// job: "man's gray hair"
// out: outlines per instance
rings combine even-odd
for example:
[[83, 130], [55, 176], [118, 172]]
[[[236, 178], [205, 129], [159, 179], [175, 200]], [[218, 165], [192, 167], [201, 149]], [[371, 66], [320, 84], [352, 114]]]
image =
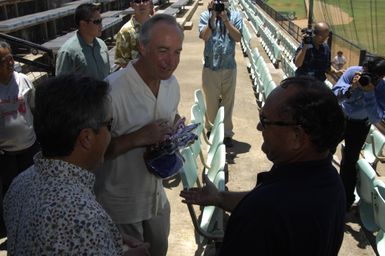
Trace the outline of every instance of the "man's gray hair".
[[157, 14], [153, 16], [143, 24], [141, 31], [139, 35], [139, 42], [142, 43], [145, 47], [150, 42], [151, 38], [152, 30], [155, 25], [160, 22], [164, 22], [164, 23], [177, 27], [179, 30], [183, 41], [184, 36], [183, 31], [183, 30], [174, 17], [170, 15], [164, 14]]

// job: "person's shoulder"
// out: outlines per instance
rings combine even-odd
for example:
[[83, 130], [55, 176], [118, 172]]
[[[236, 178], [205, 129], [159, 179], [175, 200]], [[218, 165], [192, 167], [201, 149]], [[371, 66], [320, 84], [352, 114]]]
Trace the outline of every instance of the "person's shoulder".
[[97, 37], [95, 39], [98, 44], [99, 44], [101, 48], [104, 48], [108, 50], [108, 48], [105, 42], [101, 39]]
[[16, 79], [20, 81], [21, 79], [27, 82], [27, 83], [31, 83], [31, 82], [27, 75], [26, 74], [14, 71], [14, 75]]
[[78, 51], [81, 47], [79, 39], [76, 33], [66, 41], [64, 43], [60, 48], [58, 52], [58, 54], [60, 54], [64, 52], [71, 53], [75, 51]]
[[206, 10], [204, 11], [200, 14], [201, 19], [202, 18], [208, 18], [210, 16], [210, 12], [208, 10]]
[[[6, 198], [12, 197], [20, 195], [20, 192], [24, 191], [26, 187], [27, 189], [29, 186], [30, 188], [29, 183], [33, 182], [33, 181], [37, 175], [34, 165], [32, 165], [27, 169], [19, 174], [13, 181], [6, 195]], [[12, 201], [12, 199], [5, 199], [4, 203], [5, 202], [8, 201]]]

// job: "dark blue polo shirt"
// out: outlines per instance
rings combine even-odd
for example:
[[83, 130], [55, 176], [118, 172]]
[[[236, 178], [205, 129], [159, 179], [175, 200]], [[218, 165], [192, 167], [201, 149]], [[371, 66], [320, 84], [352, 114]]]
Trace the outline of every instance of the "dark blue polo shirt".
[[330, 156], [329, 158], [319, 161], [312, 161], [278, 166], [274, 165], [270, 172], [259, 173], [257, 186], [241, 201], [233, 212], [228, 223], [223, 243], [219, 255], [255, 255], [316, 256], [330, 256], [337, 255], [343, 239], [345, 214], [345, 195], [340, 176], [332, 165]]
[[[297, 68], [295, 72], [295, 76], [299, 76], [304, 75], [312, 76], [323, 82], [327, 79], [325, 73], [330, 69], [331, 63], [331, 55], [329, 46], [325, 43], [323, 43], [318, 50], [314, 47], [307, 50], [304, 61], [302, 66]], [[295, 56], [297, 56], [298, 52], [304, 47], [303, 43], [297, 48]]]

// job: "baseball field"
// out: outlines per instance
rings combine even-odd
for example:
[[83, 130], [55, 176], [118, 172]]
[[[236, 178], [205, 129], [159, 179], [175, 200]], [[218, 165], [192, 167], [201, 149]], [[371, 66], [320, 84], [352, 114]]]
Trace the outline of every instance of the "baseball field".
[[[381, 55], [385, 55], [385, 44], [383, 39], [385, 38], [385, 0], [322, 0], [320, 1], [314, 1], [314, 7], [313, 11], [315, 20], [325, 20], [330, 24], [334, 33], [348, 40], [357, 45], [361, 48], [373, 53]], [[297, 19], [306, 19], [306, 7], [308, 4], [306, 0], [267, 0], [269, 5], [278, 11], [295, 11]]]

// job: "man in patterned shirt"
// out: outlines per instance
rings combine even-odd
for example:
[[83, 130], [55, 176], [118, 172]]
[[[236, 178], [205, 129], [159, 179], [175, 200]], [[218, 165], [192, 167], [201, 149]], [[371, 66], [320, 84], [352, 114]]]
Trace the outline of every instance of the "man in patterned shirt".
[[71, 74], [54, 78], [37, 88], [34, 124], [37, 138], [40, 143], [42, 152], [37, 154], [34, 158], [34, 165], [16, 177], [5, 197], [4, 204], [4, 214], [8, 235], [8, 254], [14, 255], [148, 255], [148, 245], [131, 239], [123, 241], [121, 234], [108, 215], [95, 199], [93, 189], [95, 177], [92, 170], [104, 161], [103, 157], [111, 138], [110, 132], [111, 124], [111, 107], [108, 95], [108, 83], [89, 77]]
[[122, 27], [116, 36], [115, 63], [120, 66], [123, 67], [127, 66], [128, 62], [133, 59], [137, 58], [138, 54], [138, 38], [142, 25], [145, 21], [149, 19], [153, 9], [152, 1], [148, 0], [131, 0], [130, 6], [134, 9], [134, 14], [132, 18], [124, 25]]

